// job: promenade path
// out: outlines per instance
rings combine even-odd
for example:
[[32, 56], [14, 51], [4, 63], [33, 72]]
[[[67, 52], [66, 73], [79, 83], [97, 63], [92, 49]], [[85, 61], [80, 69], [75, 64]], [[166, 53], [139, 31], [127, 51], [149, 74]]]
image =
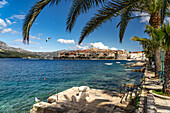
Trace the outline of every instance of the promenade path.
[[[155, 76], [154, 72], [146, 70], [145, 73], [145, 81], [143, 86], [146, 90], [150, 91], [148, 90], [160, 90], [162, 89], [162, 85], [160, 84], [159, 86], [158, 83], [159, 79], [155, 79], [154, 76]], [[152, 94], [153, 98], [153, 101], [152, 102], [156, 108], [157, 112], [158, 113], [170, 113], [170, 101], [169, 99], [165, 99], [154, 96]], [[151, 111], [149, 110], [148, 109], [150, 105], [147, 104], [146, 112], [149, 111], [151, 112], [154, 113], [153, 110], [153, 109]], [[153, 105], [151, 105], [152, 107], [153, 108], [154, 108]], [[151, 95], [151, 94], [148, 93], [148, 95]]]

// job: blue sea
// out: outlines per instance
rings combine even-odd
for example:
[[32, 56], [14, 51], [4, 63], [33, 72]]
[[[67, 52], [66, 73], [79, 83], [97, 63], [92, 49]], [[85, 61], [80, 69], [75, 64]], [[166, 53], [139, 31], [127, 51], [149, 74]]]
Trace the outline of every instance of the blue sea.
[[[130, 71], [124, 71], [125, 67], [119, 64], [123, 64], [129, 63], [129, 61], [113, 60], [39, 60], [17, 59], [0, 59], [0, 113], [29, 113], [29, 111], [33, 106], [35, 102], [34, 99], [36, 97], [40, 98], [40, 100], [47, 101], [48, 93], [55, 89], [59, 89], [59, 91], [65, 90], [74, 86], [81, 86], [86, 85], [92, 88], [103, 89], [108, 90], [119, 91], [119, 87], [126, 81], [132, 83], [139, 84], [142, 76], [142, 73]], [[113, 63], [113, 65], [106, 65], [103, 63]], [[118, 64], [115, 62], [121, 62]], [[135, 62], [134, 60], [130, 62]]]

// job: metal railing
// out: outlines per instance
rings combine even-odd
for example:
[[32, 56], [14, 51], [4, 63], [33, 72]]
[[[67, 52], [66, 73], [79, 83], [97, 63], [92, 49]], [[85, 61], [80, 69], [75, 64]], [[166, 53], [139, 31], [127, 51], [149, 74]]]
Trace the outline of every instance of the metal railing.
[[[132, 79], [137, 77], [140, 75], [137, 75], [135, 76], [131, 78], [130, 78], [124, 82], [124, 85], [121, 85], [120, 88], [120, 93], [121, 95], [123, 90], [126, 92], [124, 92], [122, 97], [120, 103], [122, 103], [124, 97], [125, 97], [125, 101], [127, 101], [127, 98], [130, 91], [132, 96], [133, 91], [136, 89], [136, 90], [137, 91], [137, 89], [141, 84], [137, 85], [134, 84], [130, 85], [126, 85], [127, 83], [128, 82]], [[136, 93], [135, 91], [135, 96], [136, 94], [137, 92]], [[127, 95], [125, 94], [127, 93]], [[144, 76], [143, 75], [143, 77], [144, 77]], [[126, 98], [125, 96], [126, 95]]]
[[50, 103], [49, 97], [51, 93], [52, 93], [57, 90], [57, 102], [58, 100], [58, 96], [59, 90], [58, 89], [54, 89], [54, 90], [48, 93], [48, 103]]

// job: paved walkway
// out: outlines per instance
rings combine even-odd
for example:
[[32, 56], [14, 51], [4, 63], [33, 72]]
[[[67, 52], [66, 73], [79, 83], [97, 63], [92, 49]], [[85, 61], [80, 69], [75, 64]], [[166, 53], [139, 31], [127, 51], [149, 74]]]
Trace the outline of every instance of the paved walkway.
[[[146, 69], [145, 75], [146, 79], [145, 77], [145, 82], [143, 86], [145, 89], [149, 91], [150, 90], [160, 90], [162, 89], [162, 85], [158, 85], [157, 82], [158, 84], [158, 79], [155, 79], [154, 76], [155, 75], [154, 72], [148, 71]], [[155, 106], [158, 113], [170, 113], [170, 100], [159, 98], [152, 95], [153, 96], [154, 106]]]
[[143, 86], [145, 89], [150, 90], [161, 90], [162, 89], [162, 85], [158, 85], [158, 83], [159, 79], [155, 79], [154, 76], [155, 78], [155, 73], [151, 71], [146, 70], [145, 73], [145, 82]]
[[156, 97], [154, 97], [155, 101], [155, 105], [157, 109], [157, 112], [160, 113], [170, 113], [170, 100], [167, 100]]

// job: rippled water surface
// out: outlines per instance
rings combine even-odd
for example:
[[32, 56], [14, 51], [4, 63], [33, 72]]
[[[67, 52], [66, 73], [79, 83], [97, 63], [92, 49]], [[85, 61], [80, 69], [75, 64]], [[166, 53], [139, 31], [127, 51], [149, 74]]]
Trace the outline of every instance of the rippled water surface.
[[[120, 64], [124, 64], [129, 61], [124, 61], [102, 60], [37, 60], [15, 59], [0, 59], [0, 113], [28, 113], [34, 103], [34, 97], [38, 97], [42, 100], [46, 101], [49, 92], [55, 89], [59, 89], [59, 91], [65, 90], [74, 86], [78, 86], [87, 85], [91, 88], [95, 88], [109, 90], [113, 90], [117, 91], [121, 84], [123, 84], [126, 80], [131, 79], [130, 83], [131, 82], [136, 83], [134, 84], [139, 84], [139, 80], [143, 74], [139, 73], [130, 71], [124, 71], [125, 67]], [[109, 66], [103, 63], [113, 63], [113, 65]], [[138, 75], [138, 77], [134, 78], [133, 77]], [[118, 64], [116, 62], [122, 62]]]

